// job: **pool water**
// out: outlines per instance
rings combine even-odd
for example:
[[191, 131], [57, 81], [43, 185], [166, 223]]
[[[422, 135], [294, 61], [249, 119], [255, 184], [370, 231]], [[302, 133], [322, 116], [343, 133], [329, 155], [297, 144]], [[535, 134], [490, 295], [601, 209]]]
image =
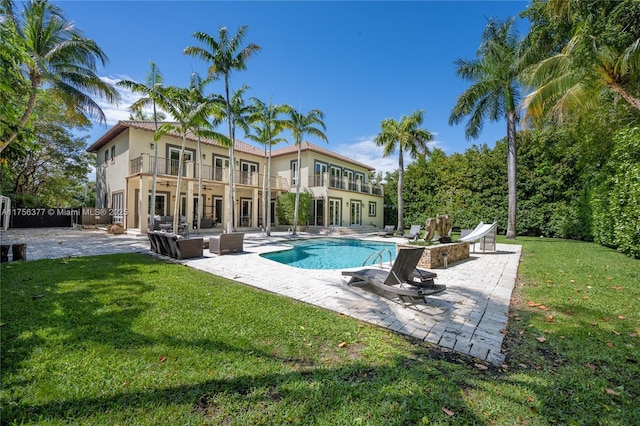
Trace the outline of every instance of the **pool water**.
[[290, 242], [293, 248], [281, 251], [261, 254], [262, 257], [291, 266], [303, 269], [337, 269], [350, 268], [362, 266], [366, 259], [371, 256], [366, 265], [379, 264], [380, 260], [371, 254], [383, 251], [382, 256], [384, 263], [388, 264], [390, 255], [391, 260], [395, 259], [396, 247], [395, 243], [389, 243], [349, 239], [323, 238]]

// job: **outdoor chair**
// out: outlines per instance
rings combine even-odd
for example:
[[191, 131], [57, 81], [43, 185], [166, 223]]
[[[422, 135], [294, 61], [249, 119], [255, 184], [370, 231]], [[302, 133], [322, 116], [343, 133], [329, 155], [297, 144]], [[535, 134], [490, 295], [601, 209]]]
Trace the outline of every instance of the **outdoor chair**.
[[418, 224], [419, 225], [411, 225], [409, 232], [405, 237], [410, 240], [416, 241], [419, 239], [420, 235], [420, 228], [422, 227]]
[[232, 253], [241, 252], [243, 251], [243, 245], [244, 233], [224, 233], [217, 236], [213, 236], [209, 238], [209, 252], [221, 255]]
[[341, 275], [351, 277], [347, 285], [363, 285], [370, 284], [379, 289], [397, 296], [400, 300], [403, 306], [415, 304], [424, 300], [425, 297], [438, 293], [445, 290], [447, 286], [441, 285], [427, 285], [428, 278], [422, 280], [416, 267], [424, 251], [424, 247], [418, 248], [404, 248], [399, 250], [395, 260], [390, 270], [386, 270], [377, 268], [368, 268], [356, 271], [343, 271]]
[[377, 235], [380, 236], [388, 237], [389, 236], [393, 236], [395, 228], [395, 226], [393, 225], [389, 225], [384, 227], [383, 231], [378, 232]]
[[465, 232], [465, 235], [460, 237], [458, 241], [468, 242], [474, 245], [473, 249], [475, 253], [475, 243], [480, 241], [480, 249], [484, 252], [489, 249], [496, 251], [497, 222], [490, 224], [485, 224], [482, 222], [473, 230], [469, 233]]

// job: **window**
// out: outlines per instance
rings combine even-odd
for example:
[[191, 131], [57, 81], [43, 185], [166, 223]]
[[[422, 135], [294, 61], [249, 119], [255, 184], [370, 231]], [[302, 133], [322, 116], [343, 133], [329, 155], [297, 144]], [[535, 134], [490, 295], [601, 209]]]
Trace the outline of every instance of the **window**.
[[109, 158], [109, 150], [107, 150], [109, 149], [105, 150], [104, 155], [104, 161], [105, 163], [108, 162]]
[[315, 179], [314, 186], [324, 186], [325, 184], [325, 175], [327, 172], [328, 167], [326, 163], [316, 162], [315, 165]]
[[298, 167], [298, 163], [296, 159], [295, 161], [291, 161], [291, 177], [292, 185], [297, 185], [298, 181], [298, 176], [299, 172]]
[[[169, 170], [171, 175], [177, 176], [179, 168], [180, 148], [170, 147], [169, 150], [170, 166]], [[193, 161], [194, 156], [194, 151], [190, 150], [185, 150], [183, 153], [183, 166], [182, 175], [186, 177], [186, 162]]]
[[376, 216], [376, 202], [369, 202], [369, 216]]
[[111, 162], [113, 163], [115, 160], [115, 145], [111, 147]]

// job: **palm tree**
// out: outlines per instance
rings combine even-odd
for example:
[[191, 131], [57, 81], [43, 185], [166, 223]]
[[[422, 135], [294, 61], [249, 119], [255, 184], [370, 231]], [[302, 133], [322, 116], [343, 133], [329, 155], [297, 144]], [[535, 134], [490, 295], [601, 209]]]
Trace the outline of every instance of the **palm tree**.
[[159, 140], [161, 136], [173, 131], [178, 132], [182, 138], [182, 143], [178, 161], [178, 172], [176, 194], [176, 200], [174, 205], [173, 226], [174, 232], [178, 231], [180, 197], [182, 181], [184, 152], [186, 144], [186, 136], [189, 131], [197, 133], [202, 126], [206, 125], [205, 118], [209, 111], [210, 104], [206, 102], [202, 102], [190, 89], [171, 86], [160, 89], [162, 101], [161, 107], [167, 111], [176, 121], [175, 123], [163, 123], [155, 134], [154, 140]]
[[324, 122], [324, 113], [317, 109], [313, 109], [304, 114], [297, 111], [289, 106], [285, 107], [289, 117], [284, 123], [285, 128], [291, 131], [294, 141], [297, 146], [297, 165], [296, 188], [296, 193], [292, 234], [296, 236], [298, 220], [299, 204], [301, 178], [301, 147], [304, 135], [307, 134], [320, 138], [328, 142], [328, 140], [324, 132], [326, 129]]
[[399, 122], [394, 119], [386, 119], [382, 121], [380, 133], [374, 138], [374, 142], [379, 146], [383, 146], [383, 156], [388, 157], [398, 149], [398, 188], [397, 192], [398, 200], [398, 221], [397, 226], [398, 232], [402, 235], [404, 231], [403, 218], [403, 200], [402, 196], [404, 172], [404, 151], [408, 151], [411, 157], [415, 159], [421, 154], [427, 154], [429, 151], [427, 143], [433, 139], [433, 135], [428, 130], [419, 128], [423, 122], [423, 110], [418, 110], [407, 116], [402, 116]]
[[[217, 124], [221, 123], [224, 119], [231, 120], [231, 129], [230, 134], [231, 136], [227, 145], [229, 148], [229, 166], [230, 172], [234, 170], [235, 159], [234, 152], [234, 144], [230, 142], [235, 140], [236, 127], [240, 127], [245, 133], [249, 133], [249, 124], [254, 110], [252, 105], [246, 105], [243, 97], [244, 93], [250, 86], [243, 85], [241, 88], [233, 92], [231, 99], [228, 103], [220, 96], [216, 97], [216, 107], [212, 111], [214, 122]], [[230, 179], [229, 183], [230, 189], [230, 199], [227, 224], [231, 224], [231, 229], [226, 232], [229, 232], [234, 229], [234, 213], [233, 208], [236, 204], [236, 192], [235, 179]]]
[[[234, 36], [230, 37], [226, 27], [221, 27], [218, 32], [218, 41], [212, 36], [203, 32], [197, 32], [192, 35], [206, 47], [195, 46], [187, 47], [183, 53], [193, 56], [198, 57], [209, 63], [208, 74], [209, 78], [224, 78], [226, 111], [231, 111], [229, 80], [232, 70], [246, 70], [246, 60], [261, 49], [257, 44], [249, 44], [245, 47], [241, 48], [247, 28], [246, 24], [240, 27]], [[228, 114], [227, 118], [229, 131], [230, 151], [229, 184], [231, 189], [235, 188], [234, 180], [235, 168], [233, 155], [234, 135], [234, 118], [232, 114]], [[233, 232], [233, 201], [230, 196], [228, 205], [227, 232]]]
[[45, 82], [55, 91], [68, 106], [85, 116], [92, 116], [105, 123], [106, 117], [97, 103], [92, 99], [90, 95], [100, 95], [110, 102], [117, 102], [120, 96], [114, 87], [100, 79], [96, 74], [96, 63], [106, 64], [107, 56], [93, 40], [85, 38], [80, 30], [65, 18], [61, 9], [54, 5], [42, 0], [33, 0], [24, 4], [22, 19], [14, 14], [11, 0], [2, 0], [7, 19], [11, 20], [18, 35], [17, 40], [22, 51], [26, 52], [20, 65], [29, 82], [29, 95], [25, 110], [11, 134], [0, 145], [0, 153], [14, 140], [27, 123], [34, 109], [38, 90]]
[[[149, 63], [151, 68], [144, 84], [128, 80], [120, 80], [117, 85], [128, 89], [143, 96], [131, 105], [130, 109], [137, 114], [143, 114], [143, 109], [150, 103], [152, 104], [153, 112], [154, 129], [156, 134], [158, 131], [158, 122], [163, 120], [164, 114], [157, 112], [156, 101], [161, 95], [160, 90], [162, 88], [163, 78], [160, 71], [156, 66], [153, 62]], [[154, 144], [154, 158], [152, 174], [152, 189], [149, 219], [149, 227], [153, 230], [155, 211], [157, 179], [158, 155], [158, 144]]]
[[584, 4], [573, 1], [561, 0], [550, 0], [547, 4], [547, 11], [551, 19], [567, 19], [571, 27], [570, 38], [560, 51], [525, 69], [523, 80], [534, 89], [523, 101], [527, 119], [538, 120], [545, 117], [550, 117], [560, 122], [569, 114], [575, 115], [602, 101], [606, 94], [614, 93], [616, 98], [622, 98], [633, 108], [640, 111], [640, 98], [637, 94], [640, 77], [640, 32], [637, 25], [624, 25], [619, 29], [610, 28], [611, 23], [602, 21], [611, 19], [636, 22], [639, 17], [640, 11], [637, 1], [599, 2]]
[[279, 115], [287, 112], [286, 105], [272, 105], [271, 102], [267, 105], [257, 98], [250, 98], [253, 102], [254, 110], [251, 127], [255, 133], [245, 135], [250, 139], [265, 145], [265, 166], [263, 172], [263, 217], [265, 221], [265, 235], [270, 236], [271, 211], [270, 207], [271, 193], [271, 149], [273, 145], [286, 141], [286, 139], [276, 137], [285, 130], [284, 120], [278, 118]]
[[485, 120], [496, 121], [506, 118], [507, 123], [508, 169], [508, 212], [507, 239], [516, 239], [516, 105], [518, 105], [520, 96], [520, 88], [518, 81], [520, 61], [518, 61], [519, 45], [512, 18], [503, 22], [489, 21], [483, 33], [481, 44], [478, 50], [476, 59], [470, 61], [461, 59], [455, 61], [458, 76], [474, 83], [460, 95], [449, 117], [449, 125], [460, 123], [465, 117], [470, 116], [464, 130], [467, 139], [478, 138]]

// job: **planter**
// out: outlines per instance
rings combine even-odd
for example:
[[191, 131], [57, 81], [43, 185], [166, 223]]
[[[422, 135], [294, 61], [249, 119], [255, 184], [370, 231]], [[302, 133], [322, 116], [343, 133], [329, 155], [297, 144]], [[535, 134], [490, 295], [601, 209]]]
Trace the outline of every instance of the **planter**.
[[[430, 246], [426, 246], [422, 256], [418, 264], [418, 267], [426, 269], [431, 269], [443, 266], [462, 260], [469, 258], [469, 242], [456, 242], [454, 243], [438, 244]], [[416, 246], [404, 245], [399, 245], [399, 247], [414, 247]]]

